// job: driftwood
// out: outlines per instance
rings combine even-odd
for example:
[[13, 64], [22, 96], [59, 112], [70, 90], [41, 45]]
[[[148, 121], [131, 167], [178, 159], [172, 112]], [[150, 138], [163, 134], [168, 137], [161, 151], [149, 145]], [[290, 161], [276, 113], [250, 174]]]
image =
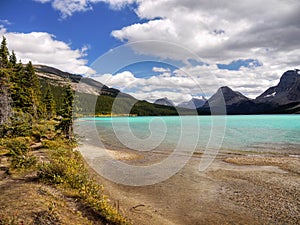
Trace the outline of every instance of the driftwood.
[[140, 207], [145, 207], [145, 205], [143, 204], [139, 204], [137, 205], [132, 207], [131, 210], [135, 210]]
[[30, 146], [31, 149], [36, 150], [41, 148], [42, 147], [42, 143], [40, 142], [36, 143], [35, 143]]

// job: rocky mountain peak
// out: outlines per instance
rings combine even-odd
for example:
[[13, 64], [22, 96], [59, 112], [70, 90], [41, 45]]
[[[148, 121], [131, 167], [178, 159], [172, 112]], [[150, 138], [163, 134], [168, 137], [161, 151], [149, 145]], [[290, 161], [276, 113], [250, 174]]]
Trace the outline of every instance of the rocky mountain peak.
[[280, 79], [280, 80], [277, 86], [271, 87], [264, 92], [264, 93], [257, 97], [257, 100], [262, 101], [262, 100], [275, 101], [281, 104], [283, 103], [287, 103], [291, 100], [294, 100], [298, 98], [299, 94], [299, 90], [298, 90], [300, 82], [300, 76], [299, 71], [300, 70], [297, 69], [293, 70], [289, 70], [284, 73]]
[[295, 69], [296, 70], [290, 70], [284, 73], [281, 78], [279, 84], [277, 86], [276, 91], [279, 92], [289, 91], [293, 86], [295, 84], [296, 80], [300, 79], [299, 70]]
[[223, 94], [226, 105], [229, 105], [234, 103], [238, 101], [244, 100], [248, 100], [248, 98], [239, 92], [233, 90], [227, 86], [222, 86], [224, 87], [219, 88], [217, 92], [219, 94]]
[[175, 106], [175, 104], [170, 100], [166, 97], [158, 99], [153, 103], [155, 104], [167, 106]]
[[234, 91], [230, 88], [226, 86], [222, 86], [224, 87], [220, 87], [214, 95], [205, 103], [204, 107], [218, 107], [225, 104], [227, 106], [238, 103], [238, 102], [250, 100], [248, 98], [239, 92], [235, 91]]
[[199, 108], [203, 106], [207, 100], [204, 96], [199, 97], [201, 98], [195, 98], [195, 97], [188, 101], [180, 103], [179, 105], [178, 103], [178, 107], [184, 108], [191, 109]]

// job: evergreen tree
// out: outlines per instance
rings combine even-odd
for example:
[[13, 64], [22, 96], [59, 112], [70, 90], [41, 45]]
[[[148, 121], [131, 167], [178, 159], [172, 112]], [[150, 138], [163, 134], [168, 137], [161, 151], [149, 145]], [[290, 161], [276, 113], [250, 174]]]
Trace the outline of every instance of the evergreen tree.
[[26, 96], [26, 94], [24, 91], [24, 87], [23, 89], [24, 84], [23, 79], [24, 81], [24, 70], [23, 66], [21, 62], [19, 62], [14, 68], [12, 73], [10, 77], [10, 83], [11, 95], [13, 102], [13, 107], [16, 111], [20, 111], [23, 110], [25, 105], [29, 106], [25, 103], [29, 101], [28, 100], [29, 96]]
[[17, 59], [15, 54], [13, 50], [12, 53], [9, 57], [9, 61], [12, 67], [15, 67], [17, 64]]
[[43, 111], [41, 101], [41, 95], [40, 84], [38, 78], [36, 74], [33, 66], [31, 62], [29, 62], [25, 67], [23, 71], [19, 74], [21, 79], [20, 82], [21, 87], [22, 91], [22, 95], [24, 95], [20, 97], [23, 98], [23, 102], [21, 106], [25, 111], [26, 112], [31, 114], [36, 119], [43, 114]]
[[40, 84], [37, 76], [35, 73], [32, 63], [30, 62], [24, 67], [21, 62], [17, 64], [17, 59], [14, 51], [10, 56], [7, 47], [7, 43], [4, 36], [0, 48], [0, 136], [7, 135], [24, 135], [31, 131], [32, 124], [38, 120], [40, 116], [44, 115]]
[[70, 139], [72, 138], [73, 130], [73, 111], [74, 95], [70, 83], [66, 88], [63, 100], [63, 104], [62, 108], [60, 112], [61, 120], [60, 118], [60, 123], [56, 126], [56, 130], [61, 130], [62, 132], [66, 137], [66, 138]]
[[46, 93], [44, 97], [43, 102], [45, 107], [47, 119], [50, 119], [54, 117], [55, 115], [55, 103], [53, 95], [49, 85], [48, 84], [46, 91]]
[[8, 61], [9, 56], [9, 52], [7, 46], [6, 37], [5, 39], [4, 35], [1, 43], [0, 52], [0, 68], [7, 68], [9, 65], [9, 59]]
[[21, 62], [16, 64], [12, 71], [14, 71], [10, 79], [11, 83], [11, 96], [13, 100], [13, 106], [15, 110], [25, 112], [23, 113], [28, 113], [37, 119], [44, 114], [44, 109], [42, 103], [42, 98], [40, 86], [40, 83], [36, 74], [33, 66], [31, 62], [30, 62], [24, 67]]

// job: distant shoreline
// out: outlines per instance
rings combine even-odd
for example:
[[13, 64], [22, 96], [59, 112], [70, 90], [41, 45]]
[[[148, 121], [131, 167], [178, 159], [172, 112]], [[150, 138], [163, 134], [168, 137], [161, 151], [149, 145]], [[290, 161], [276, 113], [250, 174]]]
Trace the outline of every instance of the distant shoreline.
[[81, 115], [76, 117], [76, 119], [87, 118], [100, 118], [117, 117], [177, 117], [196, 116], [200, 116], [198, 117], [207, 116], [213, 116], [211, 117], [218, 116], [277, 116], [281, 115], [283, 116], [287, 116], [296, 115], [294, 116], [300, 115], [300, 113], [292, 113], [290, 114], [220, 114], [212, 115], [208, 114], [190, 115], [151, 115], [147, 115], [143, 116], [135, 114], [109, 114], [85, 115]]

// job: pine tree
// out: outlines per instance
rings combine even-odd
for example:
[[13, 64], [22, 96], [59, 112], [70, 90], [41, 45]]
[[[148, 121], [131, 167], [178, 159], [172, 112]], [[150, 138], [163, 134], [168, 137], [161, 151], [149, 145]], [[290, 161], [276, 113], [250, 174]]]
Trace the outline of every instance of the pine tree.
[[66, 137], [66, 138], [70, 139], [72, 138], [73, 130], [73, 111], [74, 95], [70, 84], [69, 84], [66, 89], [64, 95], [62, 108], [60, 112], [61, 119], [59, 124], [56, 126], [56, 130], [61, 130], [62, 132]]
[[24, 110], [24, 106], [27, 105], [29, 105], [25, 103], [29, 101], [28, 100], [29, 97], [25, 94], [23, 86], [24, 86], [23, 79], [24, 81], [24, 70], [23, 66], [21, 62], [19, 62], [14, 68], [12, 73], [10, 77], [10, 83], [11, 95], [13, 102], [13, 108], [17, 111], [19, 111]]
[[0, 68], [5, 68], [9, 67], [9, 59], [8, 61], [9, 56], [9, 52], [7, 46], [6, 37], [5, 39], [4, 35], [1, 43], [0, 52]]
[[32, 115], [37, 119], [42, 113], [41, 95], [40, 84], [38, 78], [36, 74], [33, 66], [31, 62], [29, 62], [26, 66], [22, 75], [22, 79], [21, 83], [23, 91], [24, 97], [24, 105], [25, 111], [26, 111]]
[[53, 95], [49, 85], [48, 84], [46, 91], [46, 93], [44, 97], [43, 102], [45, 106], [46, 113], [47, 119], [50, 119], [54, 117], [55, 115], [55, 103]]
[[41, 100], [41, 90], [39, 81], [37, 76], [35, 73], [32, 63], [30, 62], [24, 67], [21, 61], [17, 65], [17, 59], [13, 50], [10, 56], [9, 53], [5, 37], [3, 38], [0, 49], [0, 136], [7, 135], [21, 135], [28, 134], [32, 128], [32, 124], [38, 120], [40, 116], [45, 115], [43, 110], [44, 108]]
[[17, 64], [13, 69], [13, 73], [10, 80], [11, 84], [11, 96], [13, 100], [13, 106], [15, 110], [25, 112], [23, 113], [28, 113], [37, 119], [44, 114], [44, 110], [42, 102], [42, 97], [41, 92], [40, 83], [36, 74], [33, 66], [31, 62], [30, 62], [24, 67], [21, 62]]
[[12, 53], [9, 57], [9, 61], [12, 67], [15, 67], [17, 64], [17, 59], [15, 54], [13, 50]]

